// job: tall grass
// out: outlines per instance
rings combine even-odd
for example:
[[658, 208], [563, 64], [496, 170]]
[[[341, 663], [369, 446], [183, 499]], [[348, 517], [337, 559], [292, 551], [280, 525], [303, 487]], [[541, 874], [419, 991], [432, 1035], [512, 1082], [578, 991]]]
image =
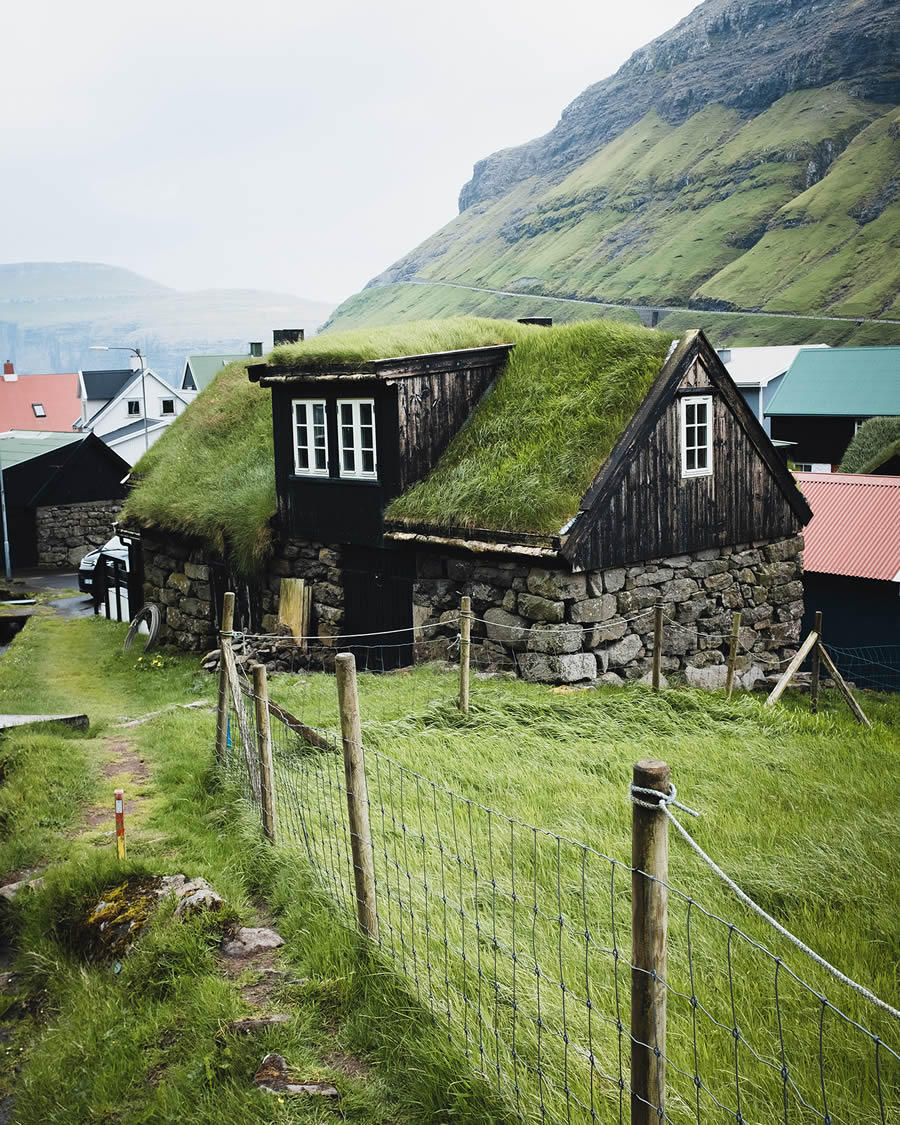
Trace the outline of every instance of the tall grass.
[[[876, 729], [862, 732], [833, 698], [817, 717], [792, 702], [773, 711], [754, 698], [679, 691], [656, 695], [641, 688], [562, 694], [519, 682], [476, 682], [470, 716], [457, 714], [450, 677], [423, 667], [406, 676], [360, 677], [383, 951], [412, 978], [423, 1003], [431, 1003], [440, 1025], [527, 1119], [543, 1104], [550, 1120], [565, 1119], [561, 1086], [605, 1120], [619, 1111], [620, 1048], [627, 1082], [628, 1041], [616, 1024], [628, 1025], [629, 833], [628, 781], [633, 760], [659, 755], [670, 762], [683, 799], [704, 814], [689, 826], [700, 842], [761, 905], [832, 962], [895, 1005], [900, 994], [893, 857], [898, 842], [891, 795], [883, 781], [897, 765], [898, 702], [866, 697]], [[834, 1120], [879, 1121], [875, 1048], [870, 1039], [824, 1010], [816, 996], [780, 970], [772, 959], [700, 907], [734, 924], [897, 1051], [900, 1038], [893, 1022], [825, 974], [738, 903], [694, 853], [673, 837], [669, 879], [687, 896], [670, 898], [669, 1105], [674, 1120], [695, 1120], [694, 1072], [702, 1077], [701, 1120], [716, 1112], [713, 1097], [736, 1112], [737, 1068], [744, 1121], [783, 1119], [782, 1040], [789, 1069], [791, 1114], [798, 1113], [797, 1092], [821, 1114], [827, 1108]], [[353, 884], [342, 814], [342, 769], [339, 757], [286, 745], [276, 755], [283, 838], [301, 855], [312, 859], [332, 894], [352, 913]], [[335, 698], [315, 683], [278, 677], [271, 694], [311, 725], [335, 729]], [[900, 1113], [895, 1061], [884, 1051], [879, 1059], [888, 1115]], [[693, 995], [700, 999], [696, 1062]]]

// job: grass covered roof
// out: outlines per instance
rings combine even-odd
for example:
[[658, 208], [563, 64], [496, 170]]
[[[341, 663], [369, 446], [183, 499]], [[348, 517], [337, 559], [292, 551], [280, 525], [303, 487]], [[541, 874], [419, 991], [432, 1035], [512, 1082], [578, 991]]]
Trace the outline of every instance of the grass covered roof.
[[[271, 364], [309, 368], [505, 343], [516, 344], [506, 369], [428, 477], [391, 503], [387, 516], [396, 520], [555, 534], [576, 511], [581, 498], [661, 368], [670, 343], [670, 335], [612, 321], [581, 322], [548, 329], [499, 320], [460, 318], [320, 336], [306, 342], [279, 346], [268, 359]], [[271, 547], [271, 518], [276, 513], [270, 392], [247, 380], [247, 360], [225, 367], [134, 467], [141, 480], [127, 500], [122, 520], [142, 526], [154, 526], [203, 539], [218, 550], [227, 548], [245, 574], [258, 569]]]
[[861, 425], [846, 449], [841, 462], [840, 471], [844, 473], [871, 474], [877, 473], [881, 465], [900, 452], [900, 416], [882, 416], [870, 418]]

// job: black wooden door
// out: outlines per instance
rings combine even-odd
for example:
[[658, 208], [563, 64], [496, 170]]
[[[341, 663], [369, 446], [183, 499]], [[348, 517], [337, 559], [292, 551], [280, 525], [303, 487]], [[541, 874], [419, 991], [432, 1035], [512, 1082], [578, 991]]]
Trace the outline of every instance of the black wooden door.
[[410, 552], [364, 547], [345, 547], [344, 552], [344, 591], [346, 647], [355, 653], [359, 670], [381, 671], [410, 665], [413, 661], [412, 628], [412, 589], [415, 572], [414, 555]]

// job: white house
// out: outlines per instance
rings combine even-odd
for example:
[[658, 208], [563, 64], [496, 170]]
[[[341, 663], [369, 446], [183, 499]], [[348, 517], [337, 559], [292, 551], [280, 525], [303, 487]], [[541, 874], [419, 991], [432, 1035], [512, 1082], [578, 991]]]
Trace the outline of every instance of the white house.
[[162, 432], [185, 408], [193, 396], [175, 388], [150, 369], [140, 370], [140, 362], [135, 356], [129, 369], [79, 371], [79, 397], [81, 401], [81, 416], [74, 424], [73, 429], [97, 434], [126, 461], [133, 465]]
[[828, 348], [826, 344], [718, 348], [717, 353], [743, 397], [765, 430], [766, 434], [771, 437], [771, 424], [765, 412], [782, 379], [800, 351], [806, 348]]

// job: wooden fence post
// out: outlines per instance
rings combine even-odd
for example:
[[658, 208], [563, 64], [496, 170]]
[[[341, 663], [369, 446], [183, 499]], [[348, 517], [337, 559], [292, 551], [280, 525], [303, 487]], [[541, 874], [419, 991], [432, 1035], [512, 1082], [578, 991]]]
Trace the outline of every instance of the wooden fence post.
[[460, 606], [460, 681], [459, 708], [462, 713], [468, 713], [469, 707], [469, 690], [471, 635], [471, 598], [463, 595]]
[[738, 611], [733, 614], [726, 681], [726, 696], [730, 699], [733, 689], [737, 649], [738, 640], [741, 621], [741, 613]]
[[772, 706], [780, 697], [795, 673], [812, 649], [818, 642], [818, 634], [813, 630], [807, 637], [794, 657], [788, 665], [775, 687], [766, 699], [765, 706]]
[[363, 932], [373, 939], [378, 939], [374, 866], [364, 759], [358, 699], [355, 656], [351, 653], [340, 653], [335, 660], [342, 736], [347, 801], [358, 919]]
[[222, 618], [220, 633], [220, 652], [216, 739], [216, 764], [220, 769], [225, 766], [227, 758], [228, 721], [229, 713], [229, 689], [225, 650], [231, 647], [233, 632], [234, 592], [226, 592], [223, 597]]
[[871, 729], [871, 724], [855, 699], [845, 681], [823, 646], [818, 645], [822, 661], [825, 665], [827, 670], [834, 680], [837, 687], [859, 723]]
[[815, 611], [814, 631], [819, 636], [819, 643], [813, 649], [811, 661], [810, 696], [811, 698], [811, 713], [817, 713], [821, 662], [820, 653], [820, 648], [822, 633], [822, 611]]
[[654, 646], [652, 660], [652, 688], [655, 692], [660, 690], [660, 678], [663, 629], [663, 604], [661, 600], [657, 600], [654, 617]]
[[[668, 818], [660, 811], [633, 804], [632, 835], [632, 937], [631, 1006], [631, 1125], [658, 1125], [665, 1111], [666, 986], [668, 870]], [[668, 793], [670, 788], [670, 768], [665, 762], [650, 759], [637, 762], [633, 768], [633, 787]], [[646, 801], [653, 798], [639, 793], [638, 799]]]
[[263, 830], [266, 837], [274, 842], [276, 835], [275, 792], [272, 758], [267, 683], [267, 672], [264, 664], [255, 664], [253, 668], [253, 678], [255, 711], [256, 717], [262, 821]]

